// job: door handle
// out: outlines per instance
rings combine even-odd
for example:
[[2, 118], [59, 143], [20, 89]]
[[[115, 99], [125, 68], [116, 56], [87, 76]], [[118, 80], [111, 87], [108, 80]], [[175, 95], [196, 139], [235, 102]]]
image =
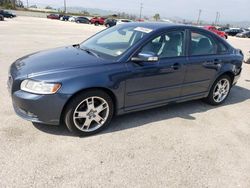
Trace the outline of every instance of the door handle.
[[174, 63], [171, 67], [172, 69], [177, 70], [179, 69], [181, 65], [178, 63]]
[[218, 59], [216, 59], [212, 61], [207, 61], [203, 63], [203, 66], [207, 68], [217, 69], [217, 70], [221, 67], [221, 63], [222, 61]]

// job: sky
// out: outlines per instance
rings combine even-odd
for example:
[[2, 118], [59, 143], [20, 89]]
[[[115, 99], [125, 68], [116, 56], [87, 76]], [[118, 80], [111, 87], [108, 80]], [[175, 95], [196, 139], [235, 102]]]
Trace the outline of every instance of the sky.
[[[197, 20], [198, 14], [200, 8], [202, 11], [201, 16], [201, 20], [207, 21], [211, 21], [215, 20], [216, 16], [216, 12], [220, 12], [220, 20], [225, 22], [228, 21], [250, 21], [250, 0], [66, 0], [68, 6], [74, 6], [89, 8], [95, 8], [122, 12], [126, 12], [138, 15], [140, 10], [140, 3], [143, 3], [143, 7], [142, 14], [146, 16], [151, 16], [158, 12], [162, 17], [169, 18], [178, 17], [183, 19], [192, 20]], [[30, 5], [35, 4], [44, 6], [49, 5], [59, 7], [63, 6], [63, 0], [28, 0]], [[26, 3], [27, 0], [22, 1]]]

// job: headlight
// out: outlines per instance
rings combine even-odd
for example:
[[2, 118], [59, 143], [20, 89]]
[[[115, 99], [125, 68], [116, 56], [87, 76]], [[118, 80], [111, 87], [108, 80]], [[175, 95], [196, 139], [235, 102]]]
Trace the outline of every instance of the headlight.
[[28, 80], [23, 80], [21, 84], [21, 90], [26, 91], [31, 93], [40, 94], [53, 94], [57, 92], [60, 88], [61, 86], [61, 84], [57, 83], [48, 83], [40, 81]]

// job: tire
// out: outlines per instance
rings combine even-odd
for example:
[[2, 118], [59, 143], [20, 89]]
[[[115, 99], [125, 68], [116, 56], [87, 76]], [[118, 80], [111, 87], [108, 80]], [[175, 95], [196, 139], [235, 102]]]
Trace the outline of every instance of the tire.
[[64, 121], [69, 131], [79, 136], [89, 136], [97, 133], [101, 131], [107, 127], [110, 123], [112, 119], [114, 112], [114, 106], [112, 98], [105, 92], [101, 90], [89, 90], [81, 93], [77, 95], [70, 101], [66, 107], [64, 115]]
[[[219, 105], [223, 103], [224, 103], [228, 96], [230, 92], [232, 86], [232, 82], [231, 78], [227, 75], [223, 75], [217, 79], [214, 83], [210, 90], [209, 94], [207, 98], [205, 98], [205, 102], [206, 102], [211, 105], [215, 105], [213, 106]], [[222, 87], [220, 90], [220, 86]], [[224, 85], [223, 87], [221, 86]]]
[[99, 26], [99, 23], [97, 22], [95, 22], [95, 26]]

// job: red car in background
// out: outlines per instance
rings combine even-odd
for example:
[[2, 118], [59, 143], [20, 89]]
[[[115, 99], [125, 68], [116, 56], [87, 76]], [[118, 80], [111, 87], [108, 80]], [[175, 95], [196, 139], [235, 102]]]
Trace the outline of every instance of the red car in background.
[[100, 25], [104, 25], [105, 19], [106, 18], [100, 17], [95, 17], [90, 20], [91, 24]]
[[59, 20], [60, 18], [61, 16], [62, 18], [62, 15], [56, 14], [51, 14], [46, 16], [48, 17], [46, 18], [50, 19], [54, 19]]
[[221, 31], [219, 31], [216, 27], [212, 26], [205, 26], [204, 28], [214, 33], [215, 33], [221, 37], [225, 39], [229, 38], [228, 37], [228, 36], [225, 32]]

